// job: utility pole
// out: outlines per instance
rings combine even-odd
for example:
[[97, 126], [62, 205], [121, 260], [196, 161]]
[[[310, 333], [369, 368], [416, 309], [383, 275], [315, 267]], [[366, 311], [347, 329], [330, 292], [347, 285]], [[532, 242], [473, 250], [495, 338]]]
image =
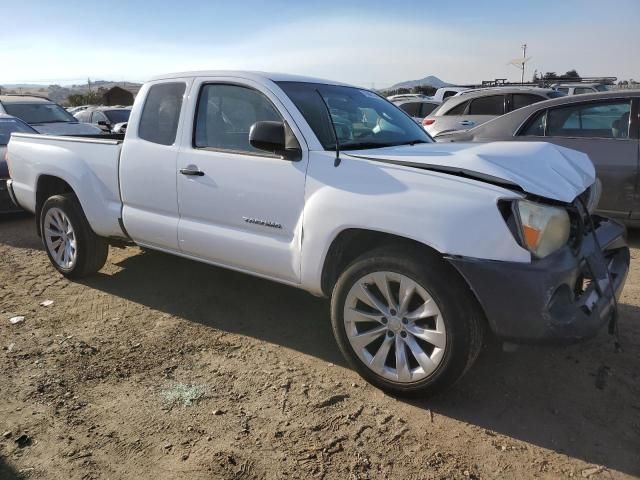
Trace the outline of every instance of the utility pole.
[[527, 44], [523, 44], [522, 47], [523, 53], [522, 64], [521, 83], [522, 84], [524, 83], [525, 69], [526, 60], [526, 56]]

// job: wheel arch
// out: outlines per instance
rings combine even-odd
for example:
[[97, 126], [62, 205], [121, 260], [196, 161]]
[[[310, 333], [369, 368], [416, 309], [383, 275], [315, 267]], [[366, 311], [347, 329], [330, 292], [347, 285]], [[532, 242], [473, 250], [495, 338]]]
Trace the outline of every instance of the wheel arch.
[[339, 276], [350, 263], [362, 254], [383, 246], [396, 247], [406, 247], [410, 249], [421, 250], [429, 254], [438, 256], [442, 258], [442, 253], [429, 245], [410, 238], [382, 231], [362, 228], [348, 228], [341, 231], [335, 236], [328, 249], [324, 259], [321, 276], [321, 288], [324, 295], [330, 296], [333, 288]]
[[75, 195], [75, 191], [67, 181], [58, 176], [46, 174], [43, 174], [38, 177], [36, 185], [36, 200], [35, 213], [36, 227], [38, 236], [41, 236], [40, 221], [42, 208], [47, 199], [52, 196], [61, 194], [72, 193]]

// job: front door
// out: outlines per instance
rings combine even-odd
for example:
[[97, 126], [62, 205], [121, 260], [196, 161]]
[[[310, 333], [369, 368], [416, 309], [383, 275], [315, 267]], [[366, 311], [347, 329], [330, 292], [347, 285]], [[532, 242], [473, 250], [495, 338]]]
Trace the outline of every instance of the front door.
[[[195, 120], [192, 128], [184, 128], [183, 145], [178, 161], [178, 191], [180, 218], [178, 232], [180, 248], [184, 254], [236, 269], [243, 270], [298, 284], [300, 276], [300, 246], [302, 239], [302, 215], [304, 203], [305, 178], [308, 159], [306, 144], [290, 117], [275, 95], [262, 85], [246, 80], [217, 78], [196, 80], [191, 98], [191, 117]], [[270, 153], [256, 149], [249, 144], [249, 129], [256, 121], [284, 121], [290, 126], [302, 147], [302, 158], [297, 161], [286, 160]]]

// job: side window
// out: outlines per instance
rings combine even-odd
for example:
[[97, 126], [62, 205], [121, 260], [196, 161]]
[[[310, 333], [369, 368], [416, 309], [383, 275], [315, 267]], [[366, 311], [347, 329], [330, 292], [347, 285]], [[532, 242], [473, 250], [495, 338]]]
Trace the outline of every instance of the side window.
[[445, 91], [443, 95], [443, 99], [445, 99], [455, 95], [458, 92], [454, 91]]
[[495, 116], [504, 114], [504, 95], [493, 95], [491, 96], [483, 97], [471, 100], [469, 111], [469, 115], [493, 115]]
[[568, 95], [569, 93], [569, 88], [567, 87], [560, 87], [556, 89], [558, 91]]
[[538, 102], [543, 100], [543, 98], [536, 95], [528, 94], [521, 94], [517, 93], [513, 94], [512, 109], [515, 110]]
[[575, 95], [588, 93], [592, 93], [595, 91], [591, 88], [579, 87], [577, 87], [574, 89], [574, 93]]
[[149, 89], [143, 109], [138, 129], [138, 134], [139, 138], [155, 143], [163, 145], [172, 145], [175, 141], [184, 92], [186, 85], [183, 83], [163, 83], [154, 85]]
[[195, 147], [203, 148], [208, 147], [219, 149], [265, 154], [254, 147], [249, 144], [249, 131], [252, 125], [259, 121], [282, 121], [282, 118], [272, 103], [261, 93], [251, 88], [241, 86], [221, 84], [208, 84], [203, 86], [199, 95], [194, 141]]
[[629, 138], [630, 101], [616, 101], [614, 102], [604, 102], [580, 104], [560, 108], [550, 109], [547, 121], [547, 136], [606, 138]]
[[420, 114], [416, 116], [421, 117], [426, 117], [432, 113], [438, 105], [439, 104], [433, 103], [429, 103], [425, 102], [421, 104]]
[[409, 115], [413, 117], [417, 117], [419, 116], [420, 104], [419, 102], [411, 102], [407, 103], [402, 103], [399, 107]]
[[463, 115], [469, 102], [467, 101], [468, 102], [463, 102], [445, 112], [444, 115]]
[[546, 110], [541, 110], [543, 111], [537, 113], [528, 123], [525, 127], [519, 134], [521, 136], [544, 136], [545, 132], [546, 120]]
[[107, 121], [107, 120], [104, 114], [101, 112], [95, 111], [97, 112], [93, 112], [92, 117], [92, 123], [97, 123], [100, 121]]
[[90, 115], [89, 113], [85, 111], [82, 111], [74, 115], [77, 120], [81, 122], [90, 122]]

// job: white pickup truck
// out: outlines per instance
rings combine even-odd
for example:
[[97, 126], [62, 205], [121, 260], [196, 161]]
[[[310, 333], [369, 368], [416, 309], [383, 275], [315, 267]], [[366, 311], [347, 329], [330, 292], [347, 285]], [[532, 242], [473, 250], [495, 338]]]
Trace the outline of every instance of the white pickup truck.
[[18, 205], [35, 213], [38, 233], [55, 268], [72, 279], [98, 271], [106, 262], [109, 243], [124, 241], [264, 277], [331, 298], [331, 319], [337, 342], [350, 364], [370, 383], [393, 393], [431, 393], [455, 382], [478, 356], [485, 331], [511, 341], [572, 341], [591, 336], [615, 316], [616, 299], [624, 285], [630, 261], [623, 225], [590, 214], [599, 198], [593, 165], [585, 154], [544, 143], [436, 144], [407, 114], [373, 92], [330, 81], [276, 74], [214, 71], [172, 74], [158, 77], [144, 85], [136, 99], [124, 139], [65, 137], [13, 134], [8, 147], [9, 193]]

